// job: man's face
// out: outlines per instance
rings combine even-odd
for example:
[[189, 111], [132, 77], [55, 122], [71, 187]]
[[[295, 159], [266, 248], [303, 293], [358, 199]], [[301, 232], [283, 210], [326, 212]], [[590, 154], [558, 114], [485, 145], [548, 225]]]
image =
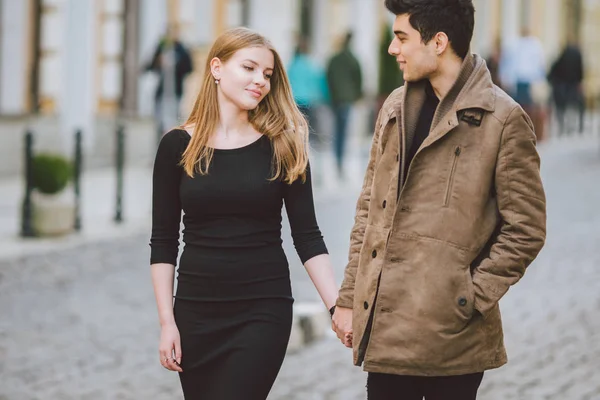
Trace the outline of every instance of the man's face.
[[394, 37], [388, 49], [388, 53], [396, 58], [401, 70], [403, 71], [405, 81], [412, 82], [428, 78], [438, 69], [438, 59], [435, 47], [435, 40], [430, 40], [428, 44], [423, 43], [420, 33], [410, 25], [408, 14], [397, 15], [393, 25]]

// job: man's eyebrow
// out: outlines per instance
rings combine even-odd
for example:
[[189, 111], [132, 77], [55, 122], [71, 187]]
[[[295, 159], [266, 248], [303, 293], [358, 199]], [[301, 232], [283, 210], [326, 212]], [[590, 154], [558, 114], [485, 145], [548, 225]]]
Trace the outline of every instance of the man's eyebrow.
[[[255, 61], [250, 59], [246, 59], [243, 61], [247, 61], [257, 66], [259, 66], [259, 64]], [[264, 69], [270, 70], [273, 70], [273, 68], [268, 67]]]
[[396, 35], [403, 35], [408, 36], [407, 33], [403, 32], [405, 31], [398, 30], [395, 30], [392, 32]]

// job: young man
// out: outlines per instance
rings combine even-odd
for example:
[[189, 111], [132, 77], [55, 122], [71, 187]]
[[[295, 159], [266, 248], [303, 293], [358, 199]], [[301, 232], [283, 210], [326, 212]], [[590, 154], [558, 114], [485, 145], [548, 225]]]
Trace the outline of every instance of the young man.
[[523, 275], [527, 266], [534, 260], [545, 241], [545, 196], [539, 173], [539, 160], [531, 121], [519, 105], [492, 83], [485, 61], [469, 52], [474, 24], [474, 8], [471, 0], [386, 0], [385, 5], [396, 17], [393, 27], [395, 36], [388, 51], [400, 64], [406, 83], [388, 97], [377, 120], [369, 164], [358, 205], [352, 234], [349, 260], [333, 320], [334, 328], [346, 346], [353, 346], [354, 362], [368, 372], [368, 394], [370, 400], [450, 400], [474, 400], [485, 370], [499, 367], [507, 362], [498, 301]]

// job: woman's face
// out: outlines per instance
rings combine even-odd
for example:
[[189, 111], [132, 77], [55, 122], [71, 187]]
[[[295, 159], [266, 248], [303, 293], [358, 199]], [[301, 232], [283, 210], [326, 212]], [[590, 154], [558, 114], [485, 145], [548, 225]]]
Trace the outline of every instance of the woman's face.
[[274, 57], [272, 51], [265, 47], [249, 47], [238, 50], [230, 59], [225, 62], [221, 62], [218, 58], [211, 59], [211, 70], [213, 75], [219, 82], [220, 91], [219, 95], [223, 96], [224, 100], [231, 102], [242, 110], [248, 111], [255, 109], [265, 96], [269, 93], [271, 86], [270, 80], [274, 70]]

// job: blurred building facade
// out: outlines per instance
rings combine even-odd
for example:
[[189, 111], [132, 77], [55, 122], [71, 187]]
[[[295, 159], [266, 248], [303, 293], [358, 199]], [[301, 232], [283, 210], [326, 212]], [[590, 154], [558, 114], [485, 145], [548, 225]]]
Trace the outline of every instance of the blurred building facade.
[[600, 46], [600, 0], [474, 0], [476, 11], [476, 23], [473, 44], [473, 51], [483, 55], [489, 54], [495, 41], [499, 39], [502, 45], [507, 45], [519, 36], [522, 29], [527, 27], [531, 34], [540, 39], [544, 46], [547, 68], [551, 63], [560, 52], [570, 37], [579, 44], [584, 57], [585, 68], [585, 92], [588, 100], [597, 99], [600, 95], [600, 55], [597, 50]]
[[[130, 130], [130, 160], [149, 160], [157, 144], [151, 122], [155, 77], [141, 72], [169, 23], [179, 26], [181, 40], [193, 50], [196, 72], [187, 79], [184, 103], [184, 116], [196, 96], [206, 54], [215, 37], [229, 27], [244, 25], [257, 30], [271, 39], [286, 63], [291, 58], [298, 35], [307, 37], [316, 58], [323, 64], [334, 50], [340, 37], [349, 29], [355, 32], [353, 47], [362, 65], [366, 95], [374, 98], [377, 86], [379, 40], [381, 29], [393, 20], [379, 0], [0, 0], [0, 136], [4, 144], [0, 152], [0, 175], [21, 171], [21, 135], [28, 126], [36, 131], [39, 148], [68, 151], [72, 144], [72, 131], [83, 128], [85, 149], [88, 154], [88, 166], [101, 165], [111, 159], [113, 150], [112, 134], [116, 119], [124, 122]], [[600, 48], [600, 0], [474, 0], [477, 11], [473, 51], [486, 56], [498, 36], [504, 42], [516, 37], [525, 24], [544, 44], [549, 62], [559, 51], [570, 33], [580, 40], [586, 63], [586, 85], [589, 93], [600, 94], [600, 54], [594, 50]]]

